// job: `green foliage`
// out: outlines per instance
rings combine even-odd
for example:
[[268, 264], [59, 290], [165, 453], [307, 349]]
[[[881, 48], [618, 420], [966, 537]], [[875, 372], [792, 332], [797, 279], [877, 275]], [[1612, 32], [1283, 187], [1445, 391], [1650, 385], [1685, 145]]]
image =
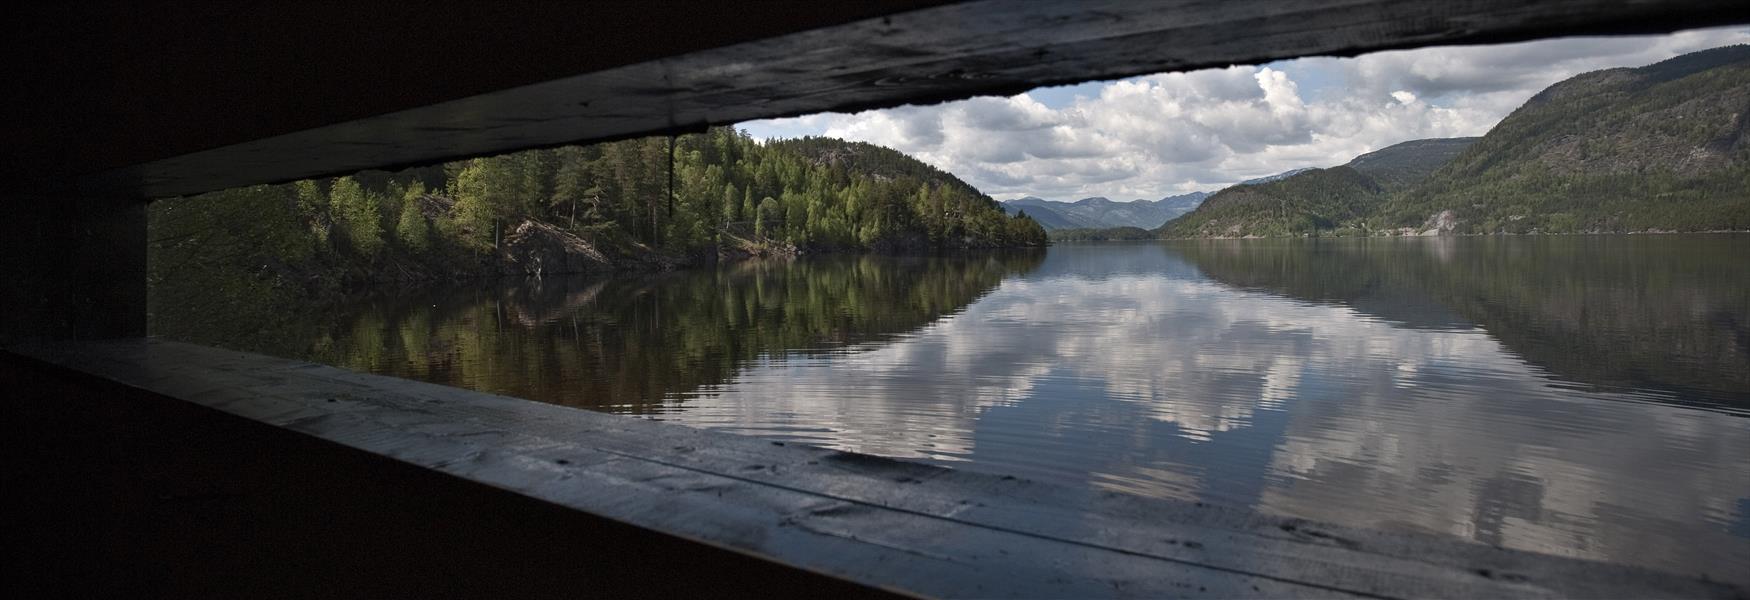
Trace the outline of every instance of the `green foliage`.
[[[327, 245], [331, 221], [328, 216], [328, 195], [317, 182], [312, 180], [301, 180], [290, 185], [295, 196], [298, 213], [318, 243]], [[186, 211], [196, 211], [200, 208], [187, 208]], [[211, 198], [216, 197], [210, 194], [202, 197]], [[164, 208], [160, 204], [153, 208]]]
[[1414, 226], [1441, 209], [1455, 211], [1463, 233], [1565, 233], [1656, 230], [1685, 231], [1750, 228], [1750, 127], [1746, 127], [1745, 106], [1750, 106], [1750, 47], [1735, 46], [1694, 53], [1638, 69], [1614, 69], [1581, 75], [1545, 89], [1501, 122], [1484, 138], [1416, 188], [1393, 198], [1371, 220], [1378, 227]]
[[1412, 186], [1422, 181], [1482, 138], [1468, 137], [1414, 140], [1397, 144], [1358, 156], [1345, 165], [1364, 175], [1378, 185], [1384, 192], [1395, 192]]
[[1134, 227], [1115, 227], [1113, 228], [1084, 228], [1052, 230], [1049, 238], [1053, 241], [1131, 241], [1155, 239], [1159, 237], [1155, 231]]
[[934, 252], [941, 249], [1045, 245], [1045, 232], [1029, 218], [1009, 219], [993, 201], [958, 179], [897, 152], [876, 146], [821, 138], [760, 143], [732, 129], [714, 129], [703, 134], [521, 152], [393, 173], [365, 172], [346, 177], [235, 189], [196, 197], [160, 200], [150, 206], [151, 264], [153, 293], [163, 307], [199, 307], [219, 313], [213, 302], [248, 302], [254, 307], [278, 298], [291, 315], [297, 300], [385, 282], [490, 276], [517, 271], [506, 238], [531, 221], [577, 237], [567, 248], [592, 248], [615, 265], [669, 264], [716, 254], [719, 250], [888, 251]]
[[1044, 246], [1049, 244], [1050, 238], [1040, 225], [1022, 211], [1011, 217], [1005, 224], [1004, 239], [1010, 246]]
[[1694, 53], [1637, 69], [1613, 69], [1584, 74], [1557, 84], [1536, 95], [1479, 140], [1419, 140], [1358, 157], [1347, 166], [1304, 173], [1274, 183], [1230, 188], [1211, 196], [1199, 209], [1165, 225], [1159, 230], [1164, 237], [1204, 237], [1370, 235], [1427, 231], [1436, 216], [1450, 212], [1452, 234], [1750, 230], [1750, 112], [1750, 46], [1733, 46]]
[[1162, 226], [1160, 230], [1164, 237], [1276, 237], [1318, 235], [1336, 228], [1338, 224], [1355, 220], [1377, 203], [1382, 189], [1369, 178], [1349, 166], [1307, 171], [1284, 179], [1264, 183], [1231, 187], [1212, 195], [1195, 210]]
[[330, 211], [337, 227], [345, 232], [347, 241], [358, 254], [374, 258], [384, 245], [381, 229], [379, 209], [383, 196], [379, 193], [365, 191], [352, 177], [343, 177], [335, 180], [331, 185], [328, 199]]
[[[888, 148], [827, 138], [780, 140], [761, 144], [732, 129], [715, 129], [703, 134], [680, 136], [671, 141], [663, 137], [529, 152], [455, 162], [443, 168], [443, 189], [454, 204], [436, 230], [482, 252], [495, 247], [522, 219], [552, 223], [576, 234], [615, 228], [637, 243], [681, 254], [706, 254], [749, 234], [763, 242], [817, 250], [917, 250], [1045, 244], [1046, 238], [1032, 219], [1010, 220], [993, 200], [953, 176]], [[311, 194], [305, 210], [312, 223], [329, 215], [359, 251], [380, 249], [363, 223], [371, 208], [396, 211], [385, 226], [399, 229], [399, 216], [419, 181], [403, 173], [371, 177], [385, 186], [376, 202], [352, 177], [334, 181], [328, 194]], [[299, 182], [299, 194], [322, 187], [316, 182]]]
[[768, 196], [757, 205], [754, 231], [756, 236], [764, 237], [778, 232], [781, 226], [783, 217], [777, 201]]
[[[657, 409], [674, 396], [721, 383], [753, 362], [775, 356], [829, 352], [858, 344], [891, 339], [958, 311], [993, 290], [1005, 277], [1038, 268], [1044, 252], [1020, 250], [921, 256], [835, 255], [803, 258], [741, 261], [653, 276], [551, 278], [540, 285], [502, 286], [487, 281], [347, 302], [338, 311], [293, 321], [269, 335], [256, 335], [251, 322], [214, 323], [200, 318], [160, 322], [156, 333], [206, 343], [558, 403], [620, 411]], [[516, 358], [536, 355], [550, 357], [539, 362]]]
[[309, 227], [306, 214], [310, 207], [326, 205], [326, 195], [312, 184], [279, 187], [255, 186], [216, 192], [199, 197], [161, 200], [148, 212], [148, 320], [156, 332], [159, 323], [198, 323], [224, 335], [221, 339], [189, 338], [193, 341], [247, 345], [280, 338], [299, 326], [298, 301], [330, 291], [301, 275], [298, 266], [321, 262], [327, 245], [325, 230]]
[[425, 251], [429, 246], [430, 227], [420, 209], [416, 200], [411, 200], [404, 203], [396, 227], [396, 237], [399, 242], [409, 249], [416, 251]]
[[455, 199], [453, 215], [462, 235], [475, 246], [482, 247], [496, 246], [498, 239], [498, 218], [501, 213], [507, 213], [515, 198], [511, 196], [511, 173], [502, 168], [503, 164], [493, 159], [477, 159], [465, 163], [450, 184], [450, 192]]

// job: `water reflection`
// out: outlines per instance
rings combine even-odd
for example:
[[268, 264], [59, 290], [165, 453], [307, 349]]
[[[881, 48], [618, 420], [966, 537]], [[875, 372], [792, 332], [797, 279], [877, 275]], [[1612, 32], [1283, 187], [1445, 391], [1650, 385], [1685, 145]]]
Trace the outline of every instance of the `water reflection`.
[[293, 345], [295, 352], [354, 368], [781, 439], [1030, 476], [1077, 486], [1249, 506], [1265, 511], [1366, 527], [1443, 532], [1492, 544], [1734, 578], [1750, 559], [1750, 276], [1744, 261], [1750, 237], [1704, 237], [1220, 242], [1055, 247], [1046, 255], [985, 255], [926, 259], [859, 258], [742, 265], [655, 277], [568, 281], [489, 291], [445, 291], [369, 304], [343, 328]]
[[1035, 251], [958, 258], [831, 257], [807, 262], [749, 262], [649, 276], [532, 280], [511, 286], [449, 287], [357, 304], [353, 315], [334, 319], [351, 325], [316, 335], [313, 342], [276, 351], [368, 371], [580, 407], [638, 414], [661, 414], [702, 388], [725, 382], [739, 369], [772, 356], [800, 356], [882, 342], [959, 310], [996, 287], [1003, 277], [1032, 267], [1043, 255]]
[[1186, 242], [1173, 247], [1211, 278], [1234, 287], [1267, 291], [1296, 299], [1345, 305], [1374, 318], [1420, 329], [1482, 328], [1518, 355], [1560, 379], [1588, 389], [1667, 392], [1665, 399], [1750, 410], [1750, 262], [1743, 261], [1750, 239], [1743, 235], [1717, 236], [1580, 236], [1566, 237], [1219, 241]]

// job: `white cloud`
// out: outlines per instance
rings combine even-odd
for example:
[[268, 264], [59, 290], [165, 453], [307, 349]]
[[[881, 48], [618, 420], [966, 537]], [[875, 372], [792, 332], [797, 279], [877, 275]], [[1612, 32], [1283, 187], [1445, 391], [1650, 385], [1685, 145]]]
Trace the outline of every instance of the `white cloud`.
[[1005, 98], [984, 97], [930, 106], [912, 106], [850, 114], [831, 113], [743, 124], [755, 136], [827, 135], [893, 147], [953, 173], [994, 196], [1006, 199], [1030, 194], [1059, 200], [1101, 195], [1118, 199], [1153, 198], [1196, 190], [1213, 190], [1241, 180], [1299, 168], [1338, 165], [1359, 154], [1411, 139], [1481, 135], [1537, 91], [1576, 74], [1604, 68], [1643, 65], [1701, 49], [1750, 41], [1750, 29], [1726, 28], [1653, 36], [1574, 38], [1491, 46], [1445, 47], [1375, 53], [1356, 58], [1306, 58], [1258, 66], [1151, 75], [1099, 84], [1097, 92], [1049, 106], [1036, 91]]

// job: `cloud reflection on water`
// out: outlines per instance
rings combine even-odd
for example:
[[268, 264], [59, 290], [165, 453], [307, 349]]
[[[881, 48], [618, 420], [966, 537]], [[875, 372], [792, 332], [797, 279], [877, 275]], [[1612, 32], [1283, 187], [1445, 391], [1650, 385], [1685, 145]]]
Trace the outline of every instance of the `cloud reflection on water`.
[[1207, 278], [1174, 249], [1157, 245], [1056, 247], [1037, 271], [1013, 278], [963, 312], [886, 343], [852, 346], [825, 355], [771, 356], [743, 368], [728, 381], [693, 392], [661, 418], [884, 455], [914, 457], [1140, 494], [1247, 505], [1270, 512], [1369, 527], [1443, 532], [1510, 547], [1728, 576], [1735, 565], [1750, 564], [1750, 540], [1729, 533], [1750, 490], [1750, 420], [1653, 401], [1645, 392], [1579, 391], [1517, 355], [1485, 330], [1440, 314], [1437, 327], [1413, 328], [1337, 303], [1317, 303], [1233, 287]]

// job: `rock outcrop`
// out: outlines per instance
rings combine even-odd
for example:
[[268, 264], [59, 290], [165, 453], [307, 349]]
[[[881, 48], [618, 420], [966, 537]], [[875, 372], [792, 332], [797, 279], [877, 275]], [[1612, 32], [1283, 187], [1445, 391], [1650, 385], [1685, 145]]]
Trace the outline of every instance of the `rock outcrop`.
[[525, 220], [519, 224], [505, 237], [498, 253], [503, 273], [537, 276], [557, 274], [599, 272], [630, 269], [665, 270], [679, 267], [683, 261], [638, 245], [625, 251], [604, 252], [597, 244], [547, 223]]
[[1451, 210], [1443, 210], [1428, 218], [1421, 227], [1418, 235], [1424, 236], [1445, 235], [1453, 234], [1460, 222], [1456, 213]]

